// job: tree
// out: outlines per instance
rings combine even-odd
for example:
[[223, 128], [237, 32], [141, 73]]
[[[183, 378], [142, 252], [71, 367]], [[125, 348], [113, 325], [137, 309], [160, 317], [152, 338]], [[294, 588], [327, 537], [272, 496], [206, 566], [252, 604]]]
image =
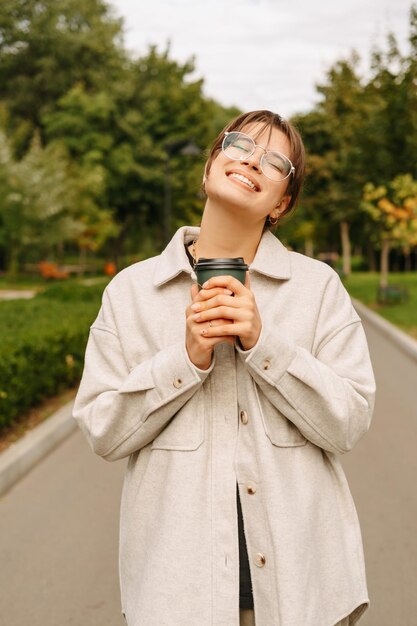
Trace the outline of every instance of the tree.
[[312, 256], [315, 248], [318, 244], [323, 245], [327, 249], [331, 248], [329, 241], [329, 220], [324, 218], [329, 214], [329, 187], [332, 175], [332, 170], [329, 166], [331, 159], [327, 157], [333, 149], [333, 142], [327, 116], [321, 111], [316, 109], [306, 114], [294, 116], [290, 121], [300, 130], [306, 149], [306, 178], [303, 193], [295, 217], [288, 222], [284, 221], [280, 228], [281, 236], [288, 239], [290, 243], [297, 246], [302, 243], [306, 253]]
[[192, 61], [181, 64], [171, 59], [168, 50], [160, 53], [153, 46], [146, 55], [129, 63], [117, 81], [113, 82], [112, 88], [89, 93], [83, 84], [77, 84], [57, 102], [55, 110], [42, 118], [47, 142], [62, 142], [73, 159], [83, 171], [88, 171], [90, 167], [99, 165], [104, 170], [105, 182], [101, 204], [112, 209], [119, 226], [119, 233], [114, 250], [115, 258], [122, 252], [137, 252], [139, 247], [154, 253], [164, 245], [164, 190], [166, 183], [167, 161], [169, 157], [170, 183], [172, 190], [172, 229], [191, 219], [195, 221], [203, 205], [198, 193], [203, 173], [203, 162], [201, 157], [185, 155], [171, 147], [192, 141], [202, 152], [219, 128], [213, 128], [213, 119], [222, 123], [221, 113], [225, 119], [229, 112], [216, 103], [205, 98], [202, 92], [202, 81], [188, 78], [194, 70]]
[[[152, 46], [146, 55], [137, 59], [128, 57], [122, 46], [122, 26], [104, 0], [5, 0], [0, 7], [0, 106], [7, 110], [5, 128], [13, 156], [22, 159], [30, 148], [34, 136], [39, 137], [40, 147], [55, 149], [67, 155], [72, 176], [79, 186], [83, 180], [91, 191], [90, 182], [101, 176], [100, 194], [80, 192], [84, 203], [88, 197], [92, 202], [84, 222], [90, 224], [79, 241], [86, 245], [85, 232], [90, 232], [89, 248], [94, 247], [92, 222], [104, 224], [101, 232], [113, 232], [114, 256], [147, 247], [147, 253], [158, 251], [163, 245], [165, 231], [190, 220], [196, 222], [203, 206], [199, 191], [204, 159], [172, 151], [169, 146], [192, 142], [202, 154], [212, 137], [236, 110], [228, 110], [203, 95], [201, 79], [192, 78], [194, 64], [192, 59], [181, 64], [170, 58], [169, 46], [163, 53]], [[169, 225], [164, 224], [164, 187], [166, 188], [168, 159], [172, 192], [172, 218]], [[100, 211], [109, 211], [109, 221], [94, 216], [93, 205]], [[118, 223], [117, 236], [114, 228], [113, 215]]]
[[58, 99], [77, 83], [83, 83], [87, 91], [98, 89], [109, 84], [118, 74], [124, 62], [124, 55], [121, 45], [122, 22], [114, 18], [109, 7], [104, 0], [2, 0], [0, 7], [0, 100], [6, 104], [10, 115], [8, 133], [13, 133], [15, 148], [21, 157], [27, 149], [36, 129], [40, 129], [43, 136], [43, 116], [53, 110]]
[[410, 173], [417, 176], [417, 6], [413, 5], [410, 11], [409, 53], [401, 56], [394, 35], [388, 34], [386, 50], [374, 50], [370, 78], [366, 80], [358, 74], [358, 56], [354, 52], [349, 60], [340, 60], [331, 67], [324, 82], [316, 87], [322, 99], [312, 112], [295, 118], [302, 131], [308, 152], [306, 192], [302, 201], [315, 219], [327, 220], [327, 233], [332, 234], [332, 223], [339, 226], [342, 246], [344, 273], [350, 273], [350, 241], [352, 234], [357, 243], [361, 241], [366, 244], [367, 223], [366, 216], [359, 208], [364, 185], [369, 181], [376, 185], [387, 184], [401, 174]]
[[[387, 51], [375, 50], [372, 60], [372, 74], [364, 90], [364, 98], [372, 102], [372, 111], [363, 121], [363, 130], [361, 144], [364, 159], [367, 164], [368, 180], [376, 184], [386, 184], [400, 174], [410, 172], [413, 176], [417, 175], [417, 140], [416, 136], [417, 124], [417, 92], [416, 88], [417, 72], [417, 48], [410, 47], [410, 54], [404, 56], [400, 53], [394, 36], [389, 34]], [[417, 29], [417, 22], [414, 26], [411, 19], [410, 30]]]
[[322, 155], [329, 171], [327, 191], [327, 216], [335, 223], [339, 225], [343, 260], [343, 271], [347, 276], [351, 270], [351, 254], [350, 229], [360, 217], [358, 209], [361, 198], [361, 191], [366, 181], [366, 171], [362, 157], [361, 138], [364, 120], [369, 113], [369, 102], [363, 98], [363, 86], [357, 70], [359, 58], [354, 52], [349, 60], [338, 61], [328, 72], [327, 82], [317, 87], [323, 98], [318, 107], [319, 111], [326, 117], [327, 130], [330, 140], [327, 152]]
[[106, 238], [115, 233], [111, 213], [98, 207], [94, 199], [100, 194], [103, 178], [99, 169], [91, 170], [88, 177], [79, 177], [73, 169], [64, 149], [56, 144], [42, 148], [38, 137], [35, 137], [29, 150], [21, 161], [13, 158], [11, 147], [4, 133], [0, 133], [0, 184], [2, 191], [0, 198], [0, 246], [3, 250], [6, 261], [6, 269], [10, 275], [17, 275], [22, 263], [28, 260], [36, 261], [56, 250], [66, 242], [73, 242], [83, 246], [92, 229], [101, 235], [99, 243], [103, 244]]
[[409, 173], [397, 177], [387, 185], [376, 186], [371, 182], [364, 187], [362, 208], [371, 218], [376, 225], [376, 237], [381, 250], [381, 262], [380, 287], [384, 289], [388, 284], [389, 262], [389, 253], [392, 247], [397, 246], [409, 251], [413, 247], [417, 246], [417, 182]]

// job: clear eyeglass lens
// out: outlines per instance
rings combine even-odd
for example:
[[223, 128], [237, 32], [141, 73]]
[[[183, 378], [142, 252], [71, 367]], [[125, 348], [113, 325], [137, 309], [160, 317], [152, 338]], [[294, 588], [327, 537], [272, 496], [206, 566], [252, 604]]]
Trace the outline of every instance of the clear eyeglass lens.
[[[222, 148], [225, 155], [229, 158], [235, 160], [243, 160], [252, 155], [256, 147], [254, 140], [250, 136], [237, 132], [229, 132], [225, 137], [223, 141]], [[268, 151], [261, 158], [260, 163], [262, 170], [267, 177], [275, 181], [281, 181], [288, 177], [291, 172], [292, 165], [288, 158], [276, 152]]]
[[231, 132], [225, 136], [223, 143], [223, 151], [229, 158], [238, 160], [243, 159], [249, 156], [254, 152], [255, 144], [252, 138], [241, 133], [235, 132]]
[[265, 175], [273, 180], [279, 181], [287, 178], [291, 171], [291, 163], [285, 156], [278, 153], [272, 152], [266, 152], [261, 159], [261, 166]]

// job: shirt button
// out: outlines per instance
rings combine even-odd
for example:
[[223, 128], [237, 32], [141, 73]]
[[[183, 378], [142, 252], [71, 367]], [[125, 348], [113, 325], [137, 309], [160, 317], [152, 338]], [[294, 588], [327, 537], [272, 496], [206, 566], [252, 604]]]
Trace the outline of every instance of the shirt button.
[[252, 484], [248, 484], [246, 488], [248, 494], [252, 495], [256, 493], [256, 486]]
[[257, 567], [264, 567], [266, 563], [266, 557], [261, 553], [257, 553], [255, 557], [255, 563]]
[[241, 410], [240, 413], [240, 419], [242, 423], [242, 424], [246, 425], [248, 422], [248, 416], [246, 411], [245, 410]]
[[265, 359], [267, 360], [264, 360], [263, 365], [263, 369], [266, 370], [270, 369], [271, 363], [269, 359]]
[[181, 387], [182, 383], [183, 382], [181, 378], [176, 378], [173, 383], [174, 387], [178, 388]]

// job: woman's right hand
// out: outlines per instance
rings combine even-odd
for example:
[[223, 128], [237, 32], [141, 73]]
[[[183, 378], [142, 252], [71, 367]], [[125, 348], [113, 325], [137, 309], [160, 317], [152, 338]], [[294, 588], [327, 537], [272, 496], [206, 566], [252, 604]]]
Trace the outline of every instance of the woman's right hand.
[[[205, 370], [210, 367], [214, 345], [224, 342], [234, 345], [236, 337], [232, 336], [206, 337], [201, 334], [202, 324], [192, 319], [195, 312], [191, 308], [192, 305], [207, 298], [206, 294], [202, 294], [198, 289], [198, 285], [194, 284], [191, 289], [191, 295], [192, 301], [186, 310], [186, 348], [190, 359], [194, 365], [200, 369]], [[222, 288], [210, 289], [210, 297], [220, 294], [226, 294], [231, 295], [232, 291]], [[233, 324], [233, 320], [222, 319], [211, 320], [211, 329], [217, 325]]]

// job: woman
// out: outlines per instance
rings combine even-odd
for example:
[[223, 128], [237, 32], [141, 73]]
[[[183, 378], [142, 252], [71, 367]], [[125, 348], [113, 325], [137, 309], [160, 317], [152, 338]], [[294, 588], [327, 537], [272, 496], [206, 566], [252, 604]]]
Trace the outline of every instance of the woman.
[[[129, 457], [122, 496], [120, 538], [120, 573], [123, 613], [129, 626], [327, 626], [356, 624], [368, 604], [361, 536], [355, 508], [337, 455], [349, 451], [369, 427], [373, 407], [374, 381], [362, 325], [336, 273], [325, 264], [288, 250], [268, 230], [296, 205], [304, 173], [304, 149], [299, 135], [291, 125], [270, 111], [257, 111], [235, 118], [216, 139], [205, 168], [204, 185], [207, 199], [200, 228], [181, 227], [161, 255], [129, 267], [114, 278], [104, 293], [102, 307], [91, 329], [83, 377], [73, 413], [95, 452], [110, 461]], [[243, 257], [250, 266], [245, 285], [229, 275], [211, 279], [198, 290], [192, 265], [199, 257]]]

